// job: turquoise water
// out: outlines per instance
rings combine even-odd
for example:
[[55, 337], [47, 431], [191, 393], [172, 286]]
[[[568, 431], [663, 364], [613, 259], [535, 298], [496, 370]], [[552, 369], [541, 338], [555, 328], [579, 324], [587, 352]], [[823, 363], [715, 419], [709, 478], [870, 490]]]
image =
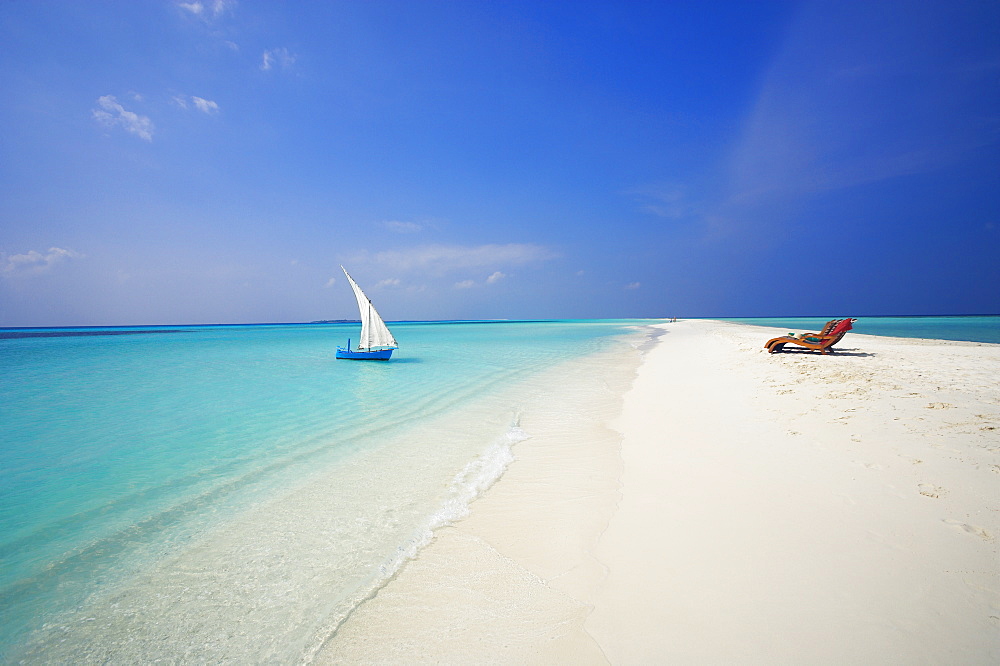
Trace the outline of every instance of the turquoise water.
[[[858, 321], [854, 324], [853, 332], [874, 335], [979, 342], [1000, 343], [1000, 316], [928, 316], [926, 317], [858, 317]], [[722, 320], [765, 326], [788, 328], [791, 332], [819, 330], [829, 319], [842, 318], [847, 315], [821, 317], [729, 318]]]
[[620, 346], [624, 336], [638, 336], [644, 321], [591, 322], [409, 323], [391, 325], [402, 347], [389, 363], [334, 361], [334, 348], [358, 332], [352, 324], [18, 330], [0, 328], [0, 660], [56, 661], [297, 661], [310, 653], [339, 622], [423, 544], [433, 528], [461, 515], [469, 501], [497, 478], [511, 458], [511, 446], [531, 434], [520, 431], [519, 413], [532, 407], [513, 388], [544, 369]]

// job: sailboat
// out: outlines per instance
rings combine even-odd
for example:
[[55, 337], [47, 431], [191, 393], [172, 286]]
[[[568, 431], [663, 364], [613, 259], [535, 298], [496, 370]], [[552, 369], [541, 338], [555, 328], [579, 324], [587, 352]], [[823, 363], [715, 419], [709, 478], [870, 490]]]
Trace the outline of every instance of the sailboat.
[[362, 327], [360, 339], [355, 350], [351, 350], [351, 342], [349, 338], [346, 347], [337, 347], [336, 358], [341, 359], [370, 360], [389, 360], [393, 350], [398, 348], [398, 344], [386, 325], [362, 290], [346, 270], [341, 266], [352, 288], [357, 299]]

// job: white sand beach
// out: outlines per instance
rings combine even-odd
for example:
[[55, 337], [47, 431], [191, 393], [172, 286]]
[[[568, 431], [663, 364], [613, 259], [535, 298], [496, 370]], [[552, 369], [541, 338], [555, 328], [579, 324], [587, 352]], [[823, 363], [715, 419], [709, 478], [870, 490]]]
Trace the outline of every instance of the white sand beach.
[[710, 321], [665, 323], [659, 344], [642, 354], [637, 373], [627, 364], [598, 383], [567, 382], [551, 391], [573, 393], [572, 413], [526, 411], [523, 426], [532, 438], [515, 446], [516, 460], [497, 484], [472, 506], [472, 515], [444, 530], [380, 592], [357, 610], [317, 656], [318, 663], [795, 663], [983, 664], [1000, 662], [1000, 345], [930, 341], [847, 334], [834, 355], [765, 352], [764, 341], [787, 331]]

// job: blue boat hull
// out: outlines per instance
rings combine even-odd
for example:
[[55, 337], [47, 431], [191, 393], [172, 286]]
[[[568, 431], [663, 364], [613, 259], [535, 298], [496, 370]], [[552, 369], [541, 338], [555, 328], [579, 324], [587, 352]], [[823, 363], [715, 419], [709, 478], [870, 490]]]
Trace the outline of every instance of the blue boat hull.
[[377, 350], [373, 351], [352, 351], [343, 347], [338, 347], [336, 354], [336, 359], [369, 360], [389, 360], [394, 349]]

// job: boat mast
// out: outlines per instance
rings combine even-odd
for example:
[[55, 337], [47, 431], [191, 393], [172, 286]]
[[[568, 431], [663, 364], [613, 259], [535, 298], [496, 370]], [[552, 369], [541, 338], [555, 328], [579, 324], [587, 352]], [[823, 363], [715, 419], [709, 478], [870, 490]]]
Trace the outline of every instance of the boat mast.
[[372, 304], [370, 299], [368, 299], [367, 324], [366, 328], [369, 333], [368, 340], [366, 340], [367, 347], [366, 348], [370, 350], [371, 348], [371, 318]]

